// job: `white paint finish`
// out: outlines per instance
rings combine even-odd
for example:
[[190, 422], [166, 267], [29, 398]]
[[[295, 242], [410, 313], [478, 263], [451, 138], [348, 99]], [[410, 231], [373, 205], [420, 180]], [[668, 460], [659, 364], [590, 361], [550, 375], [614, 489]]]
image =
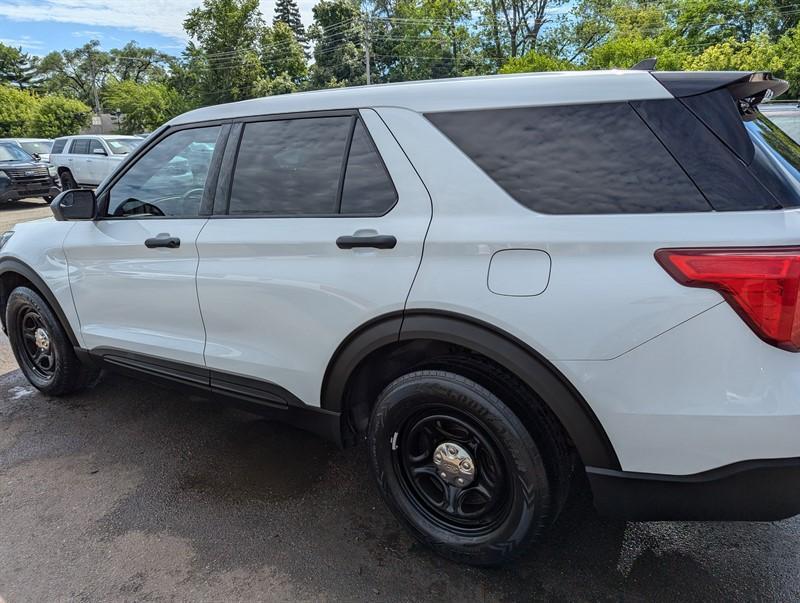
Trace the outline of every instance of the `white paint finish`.
[[745, 460], [800, 457], [800, 356], [771, 347], [759, 340], [727, 304], [722, 304], [614, 361], [608, 362], [562, 362], [556, 364], [588, 400], [610, 437], [624, 470], [668, 474], [691, 474]]
[[3, 257], [14, 257], [26, 264], [39, 275], [54, 295], [77, 338], [81, 343], [80, 325], [71, 294], [68, 273], [68, 265], [62, 249], [62, 242], [76, 223], [64, 222], [57, 222], [51, 218], [17, 224], [12, 229], [15, 233], [0, 252]]
[[[80, 320], [84, 345], [89, 349], [106, 346], [202, 365], [205, 336], [197, 297], [195, 278], [198, 262], [196, 239], [206, 220], [199, 219], [154, 219], [108, 220], [93, 222], [76, 222], [64, 243], [64, 250], [70, 266], [71, 287]], [[164, 233], [180, 238], [182, 244], [176, 249], [159, 248], [149, 249], [144, 245], [144, 240]]]
[[[433, 308], [474, 316], [512, 333], [551, 360], [605, 360], [615, 358], [717, 304], [722, 299], [716, 292], [679, 286], [654, 260], [654, 252], [661, 247], [752, 245], [783, 245], [796, 243], [800, 225], [800, 211], [716, 212], [689, 214], [600, 215], [547, 215], [534, 213], [513, 200], [428, 121], [412, 111], [381, 108], [380, 113], [416, 165], [434, 200], [434, 216], [425, 246], [425, 258], [409, 298], [408, 309]], [[532, 248], [546, 251], [552, 259], [552, 273], [547, 291], [536, 297], [494, 296], [485, 282], [491, 257], [500, 249]]]
[[343, 88], [275, 96], [198, 109], [177, 117], [169, 123], [175, 124], [258, 115], [351, 108], [380, 107], [400, 107], [419, 112], [463, 110], [483, 108], [623, 101], [638, 99], [673, 98], [663, 86], [646, 71], [610, 71], [558, 72], [503, 75], [410, 82]]
[[[211, 219], [199, 238], [200, 265], [197, 286], [207, 334], [205, 360], [210, 368], [265, 379], [278, 384], [308, 404], [319, 405], [321, 386], [326, 367], [337, 347], [357, 327], [380, 314], [401, 310], [419, 264], [424, 236], [430, 220], [431, 206], [427, 192], [388, 130], [373, 111], [364, 111], [363, 118], [386, 163], [399, 194], [398, 204], [385, 216], [373, 218], [334, 217], [328, 218], [251, 218]], [[359, 249], [342, 251], [335, 244], [337, 237], [367, 231], [396, 236], [398, 245], [392, 250]]]
[[488, 289], [497, 295], [526, 297], [539, 295], [545, 291], [550, 280], [551, 266], [550, 256], [545, 251], [526, 249], [508, 249], [496, 252], [491, 258], [487, 282]]

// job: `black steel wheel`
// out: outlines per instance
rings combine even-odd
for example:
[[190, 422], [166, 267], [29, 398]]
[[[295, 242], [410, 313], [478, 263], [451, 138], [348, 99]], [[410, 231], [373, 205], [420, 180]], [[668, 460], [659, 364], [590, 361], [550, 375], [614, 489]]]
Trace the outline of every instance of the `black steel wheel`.
[[31, 384], [43, 392], [54, 396], [68, 394], [84, 387], [93, 381], [99, 373], [95, 367], [82, 364], [76, 355], [73, 346], [59, 320], [39, 293], [27, 287], [21, 286], [14, 289], [9, 296], [6, 306], [6, 323], [12, 350], [21, 369]]
[[27, 306], [17, 313], [17, 323], [16, 327], [22, 335], [21, 359], [26, 371], [34, 374], [41, 379], [46, 381], [52, 379], [55, 373], [56, 359], [56, 350], [51, 344], [51, 335], [43, 319], [33, 306]]
[[397, 379], [381, 393], [373, 410], [368, 433], [372, 472], [386, 502], [416, 538], [445, 557], [474, 565], [496, 565], [508, 562], [524, 553], [548, 523], [553, 507], [553, 494], [546, 467], [538, 446], [517, 416], [495, 395], [471, 379], [448, 371], [420, 370]]
[[469, 416], [453, 408], [436, 404], [424, 405], [399, 428], [400, 440], [393, 452], [396, 469], [402, 476], [402, 484], [410, 500], [416, 505], [419, 512], [428, 515], [430, 521], [444, 529], [467, 535], [482, 533], [495, 528], [509, 510], [505, 494], [508, 479], [499, 445], [479, 418]]

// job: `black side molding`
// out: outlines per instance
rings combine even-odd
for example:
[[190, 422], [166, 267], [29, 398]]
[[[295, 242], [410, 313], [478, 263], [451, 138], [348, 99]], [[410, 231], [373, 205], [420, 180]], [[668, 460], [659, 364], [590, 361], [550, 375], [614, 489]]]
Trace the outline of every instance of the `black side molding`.
[[621, 519], [643, 521], [676, 520], [729, 521], [772, 521], [784, 519], [800, 514], [800, 458], [745, 461], [693, 475], [679, 476], [628, 472], [590, 467], [586, 468], [597, 510], [603, 515]]

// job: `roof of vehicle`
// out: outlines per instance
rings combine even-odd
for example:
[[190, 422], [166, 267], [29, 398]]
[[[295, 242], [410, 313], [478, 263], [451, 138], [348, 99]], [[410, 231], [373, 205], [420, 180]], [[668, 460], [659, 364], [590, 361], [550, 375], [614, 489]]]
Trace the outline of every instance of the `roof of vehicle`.
[[90, 138], [109, 139], [121, 139], [142, 140], [137, 136], [110, 134], [80, 134], [78, 135], [71, 135], [60, 137], [58, 139]]
[[373, 107], [399, 107], [421, 112], [428, 112], [572, 103], [609, 102], [636, 99], [672, 98], [669, 92], [646, 71], [613, 70], [531, 73], [455, 78], [340, 88], [275, 96], [201, 108], [174, 118], [170, 123], [175, 125], [179, 124], [266, 114]]
[[612, 102], [651, 99], [665, 99], [707, 92], [717, 88], [738, 86], [737, 95], [770, 88], [778, 95], [784, 90], [785, 81], [773, 79], [770, 74], [762, 72], [665, 72], [642, 70], [599, 70], [595, 71], [544, 72], [443, 79], [340, 88], [275, 96], [201, 108], [176, 117], [169, 123], [174, 125], [262, 115], [373, 107], [398, 107], [424, 113], [428, 112], [568, 104]]
[[41, 138], [34, 138], [12, 137], [8, 137], [6, 138], [0, 138], [0, 142], [51, 142], [53, 141], [53, 139]]

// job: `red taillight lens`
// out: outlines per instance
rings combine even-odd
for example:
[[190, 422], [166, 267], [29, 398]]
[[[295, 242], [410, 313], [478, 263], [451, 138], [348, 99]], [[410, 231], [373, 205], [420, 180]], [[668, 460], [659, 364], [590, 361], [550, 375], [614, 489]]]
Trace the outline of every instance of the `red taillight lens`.
[[716, 289], [758, 335], [767, 343], [792, 352], [800, 352], [800, 247], [788, 248], [677, 249], [663, 249], [656, 252], [656, 258], [672, 277], [684, 286]]

